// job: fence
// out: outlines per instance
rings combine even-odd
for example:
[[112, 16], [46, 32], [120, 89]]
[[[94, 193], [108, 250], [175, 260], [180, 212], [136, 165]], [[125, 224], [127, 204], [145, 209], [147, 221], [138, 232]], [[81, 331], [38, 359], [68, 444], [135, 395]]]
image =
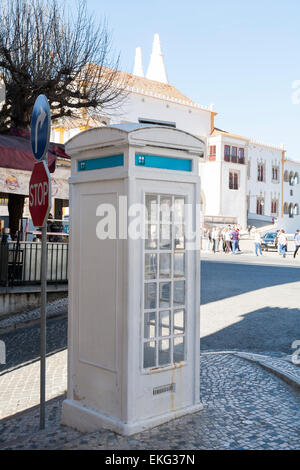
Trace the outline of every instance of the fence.
[[[41, 282], [41, 243], [25, 242], [8, 242], [10, 243], [0, 245], [0, 283], [3, 285], [14, 285], [37, 284]], [[68, 279], [68, 243], [53, 243], [49, 242], [47, 245], [48, 263], [47, 268], [47, 281], [50, 283], [66, 283]]]

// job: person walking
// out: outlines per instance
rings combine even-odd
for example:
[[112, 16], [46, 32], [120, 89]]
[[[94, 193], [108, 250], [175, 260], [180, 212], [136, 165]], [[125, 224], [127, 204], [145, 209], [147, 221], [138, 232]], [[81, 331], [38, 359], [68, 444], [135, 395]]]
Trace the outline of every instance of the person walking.
[[232, 254], [237, 254], [238, 252], [239, 233], [236, 229], [234, 229], [231, 235], [232, 245]]
[[261, 245], [262, 241], [261, 236], [259, 232], [259, 230], [256, 230], [254, 238], [255, 254], [257, 256], [262, 256], [262, 252]]
[[219, 248], [219, 231], [217, 227], [216, 226], [213, 230], [212, 235], [213, 247], [213, 251], [215, 254], [218, 250]]
[[225, 253], [229, 253], [231, 250], [231, 235], [229, 231], [229, 229], [225, 229], [224, 237], [225, 243]]
[[287, 249], [287, 238], [285, 232], [285, 230], [281, 230], [279, 235], [278, 240], [280, 247], [280, 254], [282, 254], [284, 259], [286, 257]]
[[300, 230], [296, 230], [295, 237], [294, 235], [295, 245], [295, 249], [293, 257], [295, 258], [300, 247]]

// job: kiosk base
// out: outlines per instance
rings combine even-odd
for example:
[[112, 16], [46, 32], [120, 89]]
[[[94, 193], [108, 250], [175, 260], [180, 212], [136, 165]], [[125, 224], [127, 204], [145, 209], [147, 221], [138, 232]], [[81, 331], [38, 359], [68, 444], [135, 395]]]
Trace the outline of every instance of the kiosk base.
[[188, 414], [196, 413], [203, 410], [203, 405], [200, 403], [196, 405], [185, 408], [147, 419], [130, 423], [124, 423], [117, 419], [88, 408], [72, 400], [64, 400], [62, 408], [62, 424], [78, 430], [82, 432], [93, 432], [104, 428], [122, 435], [128, 436], [147, 430]]

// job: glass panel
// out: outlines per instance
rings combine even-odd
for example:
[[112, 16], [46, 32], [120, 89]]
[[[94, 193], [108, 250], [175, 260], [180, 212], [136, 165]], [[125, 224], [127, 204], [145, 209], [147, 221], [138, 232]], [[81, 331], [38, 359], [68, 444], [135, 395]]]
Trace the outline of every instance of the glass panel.
[[165, 249], [170, 250], [171, 248], [171, 241], [172, 225], [168, 225], [164, 224], [165, 225], [160, 225], [160, 249]]
[[174, 281], [174, 295], [173, 302], [174, 306], [177, 305], [184, 305], [185, 303], [185, 281]]
[[185, 310], [183, 309], [179, 309], [181, 310], [175, 310], [174, 313], [174, 333], [175, 335], [180, 334], [184, 334], [185, 332]]
[[152, 342], [148, 342], [144, 343], [144, 368], [156, 367], [156, 342], [154, 341], [150, 341]]
[[146, 312], [144, 315], [144, 338], [147, 339], [154, 338], [156, 335], [156, 313], [154, 312]]
[[174, 256], [174, 277], [184, 277], [185, 273], [185, 254], [183, 253], [175, 253]]
[[170, 347], [170, 341], [169, 339], [166, 339], [159, 341], [159, 364], [160, 366], [168, 364], [170, 364], [171, 360]]
[[184, 198], [175, 198], [174, 205], [174, 222], [176, 223], [183, 224], [184, 222], [184, 202], [185, 202]]
[[170, 306], [171, 288], [171, 282], [163, 282], [161, 283], [160, 284], [159, 299], [159, 303], [160, 307], [168, 307]]
[[146, 254], [145, 257], [145, 279], [156, 279], [157, 275], [157, 255], [155, 254]]
[[148, 309], [155, 309], [156, 307], [156, 291], [157, 287], [156, 283], [149, 283], [145, 284], [145, 301], [144, 303], [145, 307], [143, 308]]
[[184, 232], [184, 225], [174, 225], [174, 249], [184, 249], [185, 245]]
[[147, 220], [152, 223], [153, 223], [157, 222], [158, 218], [158, 203], [157, 196], [149, 195], [147, 195], [146, 198], [146, 220]]
[[171, 223], [172, 219], [171, 220], [172, 214], [172, 197], [161, 196], [160, 201], [160, 221], [165, 224]]
[[160, 269], [159, 267], [160, 274], [160, 278], [170, 278], [171, 276], [171, 254], [160, 254]]
[[180, 362], [185, 360], [185, 337], [181, 336], [182, 337], [176, 337], [172, 340], [174, 341], [173, 346], [173, 362]]
[[146, 227], [146, 233], [145, 248], [146, 250], [157, 249], [157, 244], [158, 236], [157, 229], [157, 225], [151, 224], [147, 224]]
[[161, 311], [159, 314], [159, 336], [161, 337], [166, 336], [170, 336], [170, 311]]

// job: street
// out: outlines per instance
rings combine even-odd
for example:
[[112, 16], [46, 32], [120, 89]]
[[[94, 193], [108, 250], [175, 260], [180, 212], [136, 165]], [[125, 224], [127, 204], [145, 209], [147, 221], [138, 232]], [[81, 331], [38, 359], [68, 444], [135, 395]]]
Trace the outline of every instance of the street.
[[293, 341], [300, 340], [300, 310], [299, 306], [300, 282], [300, 271], [297, 267], [281, 265], [262, 264], [265, 260], [248, 257], [231, 257], [221, 260], [210, 255], [202, 261], [201, 294], [201, 320], [200, 324], [201, 344], [201, 350], [227, 350], [234, 349], [258, 352], [284, 353], [288, 354], [292, 353], [291, 345]]
[[[5, 341], [7, 349], [7, 364], [0, 366], [0, 449], [162, 449], [297, 449], [299, 445], [299, 395], [300, 379], [299, 368], [286, 360], [287, 355], [292, 353], [291, 344], [296, 339], [300, 339], [299, 317], [299, 269], [291, 264], [286, 266], [272, 258], [269, 262], [248, 256], [223, 258], [208, 254], [203, 256], [201, 288], [201, 381], [200, 394], [204, 410], [128, 438], [104, 430], [86, 434], [61, 426], [61, 406], [67, 387], [67, 316], [48, 320], [47, 331], [47, 390], [46, 429], [42, 433], [39, 428], [39, 328], [37, 324], [0, 334], [0, 340]], [[262, 353], [260, 358], [267, 359], [297, 380], [299, 385], [297, 390], [269, 370], [250, 360], [241, 351]]]

